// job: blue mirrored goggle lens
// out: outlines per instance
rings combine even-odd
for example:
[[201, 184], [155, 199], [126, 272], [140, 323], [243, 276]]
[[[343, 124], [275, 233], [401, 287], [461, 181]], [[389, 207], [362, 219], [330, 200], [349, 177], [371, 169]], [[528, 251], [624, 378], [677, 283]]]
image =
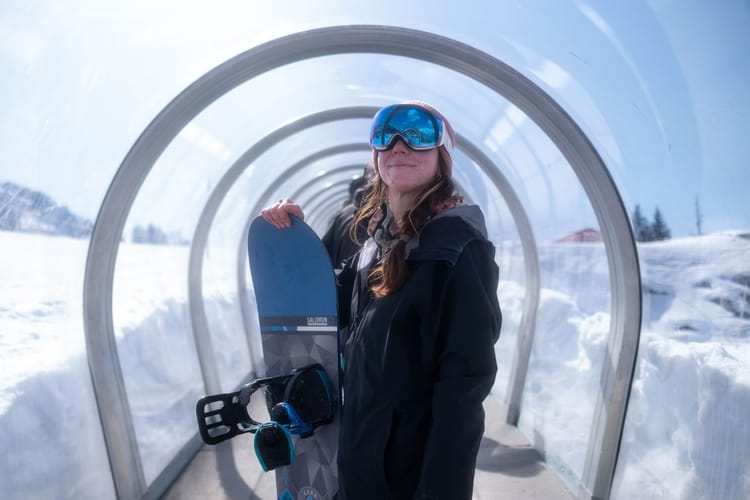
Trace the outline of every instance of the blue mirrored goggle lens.
[[390, 148], [393, 144], [395, 137], [401, 137], [410, 148], [420, 150], [431, 149], [442, 145], [443, 125], [442, 120], [428, 111], [418, 107], [407, 105], [393, 105], [382, 109], [375, 116], [371, 125], [370, 136], [370, 146], [375, 149], [382, 150]]

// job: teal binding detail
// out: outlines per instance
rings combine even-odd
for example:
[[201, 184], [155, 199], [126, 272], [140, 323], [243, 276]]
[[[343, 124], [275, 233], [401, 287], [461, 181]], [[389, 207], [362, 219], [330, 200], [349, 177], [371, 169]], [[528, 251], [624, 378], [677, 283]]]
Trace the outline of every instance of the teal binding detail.
[[294, 446], [290, 432], [283, 426], [276, 422], [271, 421], [263, 424], [258, 428], [255, 434], [254, 445], [255, 452], [261, 466], [265, 472], [294, 463]]

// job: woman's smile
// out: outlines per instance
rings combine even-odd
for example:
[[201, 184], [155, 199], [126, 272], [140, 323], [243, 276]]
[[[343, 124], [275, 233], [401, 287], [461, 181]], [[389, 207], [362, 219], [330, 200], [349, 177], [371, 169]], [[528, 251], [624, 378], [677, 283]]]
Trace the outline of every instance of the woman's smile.
[[392, 148], [378, 152], [378, 167], [381, 178], [393, 194], [412, 194], [421, 191], [434, 180], [439, 171], [437, 149], [418, 151], [410, 149], [401, 139], [397, 139]]

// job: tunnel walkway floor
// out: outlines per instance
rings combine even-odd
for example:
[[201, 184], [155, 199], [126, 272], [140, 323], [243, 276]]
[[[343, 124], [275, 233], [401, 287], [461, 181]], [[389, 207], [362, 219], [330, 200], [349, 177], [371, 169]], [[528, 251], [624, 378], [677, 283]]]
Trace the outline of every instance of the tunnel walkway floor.
[[[573, 500], [573, 496], [554, 472], [549, 469], [538, 452], [530, 446], [527, 439], [514, 427], [503, 423], [501, 404], [489, 397], [485, 403], [486, 419], [486, 429], [477, 460], [473, 500], [529, 499], [534, 500]], [[208, 499], [215, 500], [273, 500], [275, 496], [275, 474], [263, 472], [254, 454], [252, 436], [248, 434], [213, 446], [204, 446], [162, 498], [164, 500]]]

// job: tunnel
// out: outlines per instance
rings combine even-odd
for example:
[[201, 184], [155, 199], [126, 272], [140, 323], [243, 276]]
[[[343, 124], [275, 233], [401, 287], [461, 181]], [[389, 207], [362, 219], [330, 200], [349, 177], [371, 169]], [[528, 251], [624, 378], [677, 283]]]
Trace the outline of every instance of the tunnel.
[[2, 496], [9, 499], [276, 498], [273, 473], [260, 470], [247, 435], [213, 447], [203, 444], [196, 425], [195, 402], [204, 395], [230, 392], [267, 373], [247, 250], [248, 227], [264, 207], [287, 197], [305, 208], [305, 222], [321, 237], [373, 157], [367, 138], [372, 116], [385, 105], [415, 99], [436, 105], [457, 129], [452, 179], [466, 202], [481, 207], [499, 271], [497, 296], [504, 318], [495, 354], [499, 371], [485, 406], [485, 430], [476, 464], [473, 498], [688, 499], [741, 499], [750, 495], [750, 433], [744, 419], [750, 409], [750, 259], [750, 203], [746, 195], [750, 152], [743, 122], [750, 114], [746, 85], [750, 79], [750, 6], [745, 2], [631, 2], [628, 6], [581, 1], [344, 4], [337, 2], [224, 3], [213, 6], [181, 2], [28, 4], [14, 0], [0, 7], [3, 100], [0, 184], [3, 300], [0, 312]]

